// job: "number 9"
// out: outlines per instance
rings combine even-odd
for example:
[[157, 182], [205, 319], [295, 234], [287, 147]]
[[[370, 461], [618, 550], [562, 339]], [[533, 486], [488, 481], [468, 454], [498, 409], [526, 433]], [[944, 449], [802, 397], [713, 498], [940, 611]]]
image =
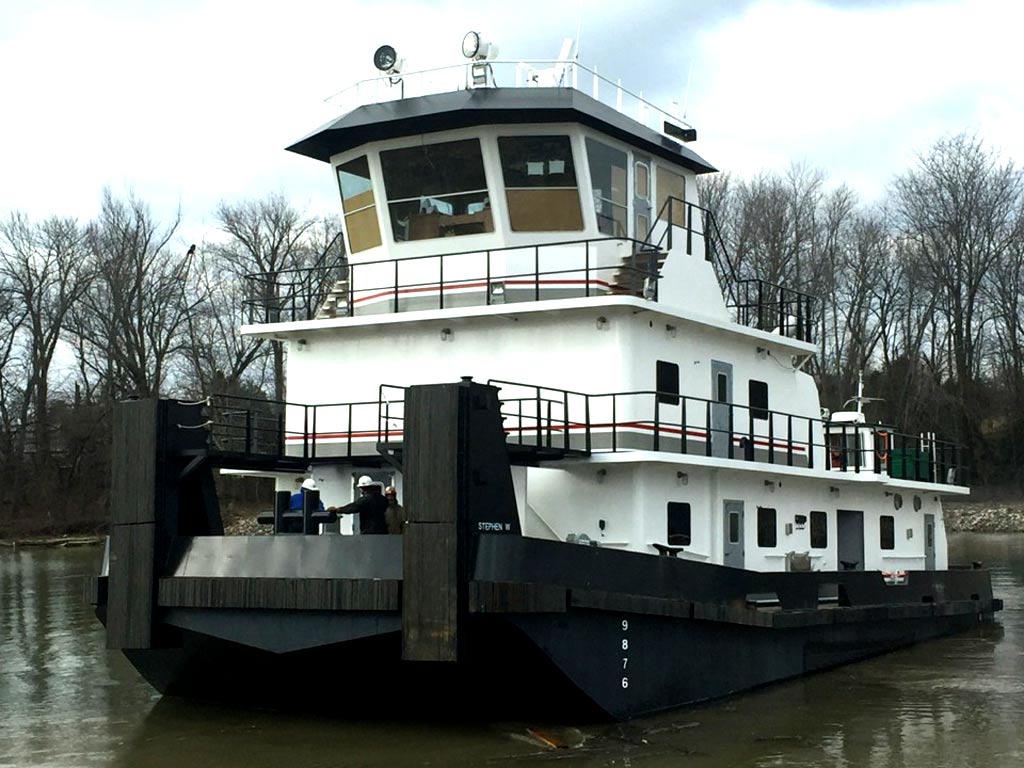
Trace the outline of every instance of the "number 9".
[[622, 629], [623, 631], [627, 631], [629, 627], [629, 625], [628, 620], [622, 620], [621, 625], [622, 625]]

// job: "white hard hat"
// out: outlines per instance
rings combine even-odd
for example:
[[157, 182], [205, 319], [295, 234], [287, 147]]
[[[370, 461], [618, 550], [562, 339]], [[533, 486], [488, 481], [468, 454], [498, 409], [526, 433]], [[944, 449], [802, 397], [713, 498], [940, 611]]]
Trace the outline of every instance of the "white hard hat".
[[313, 478], [306, 478], [302, 483], [302, 488], [308, 490], [318, 490], [317, 484]]
[[369, 475], [364, 475], [358, 478], [357, 485], [358, 488], [362, 488], [371, 486], [375, 483]]

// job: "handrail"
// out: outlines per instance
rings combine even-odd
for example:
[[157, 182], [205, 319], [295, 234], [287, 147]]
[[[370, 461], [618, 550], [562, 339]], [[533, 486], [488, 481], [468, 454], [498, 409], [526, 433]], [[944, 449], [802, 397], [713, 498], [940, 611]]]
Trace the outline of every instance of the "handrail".
[[[886, 425], [838, 424], [813, 417], [670, 392], [647, 390], [593, 394], [494, 379], [487, 382], [502, 389], [518, 388], [535, 393], [533, 397], [500, 397], [502, 405], [513, 404], [518, 410], [504, 411], [516, 421], [517, 433], [520, 437], [531, 430], [524, 429], [523, 421], [541, 438], [550, 439], [551, 430], [563, 430], [563, 443], [570, 444], [567, 434], [573, 427], [582, 432], [590, 453], [597, 431], [610, 432], [610, 449], [617, 452], [626, 433], [649, 434], [651, 451], [664, 451], [667, 444], [677, 445], [672, 452], [691, 453], [691, 442], [703, 443], [704, 455], [731, 459], [814, 468], [819, 451], [826, 459], [820, 463], [825, 471], [873, 472], [899, 479], [946, 484], [966, 484], [968, 479], [961, 446], [929, 436], [901, 434]], [[623, 399], [652, 397], [651, 418], [621, 417], [629, 411]], [[593, 423], [592, 416], [601, 400], [610, 399], [611, 422]], [[564, 412], [557, 418], [541, 419], [541, 403], [564, 403]], [[569, 397], [582, 398], [583, 418], [569, 413]], [[537, 401], [537, 416], [531, 421], [531, 414], [522, 412], [522, 405]], [[836, 439], [855, 438], [855, 444], [836, 446]], [[664, 417], [678, 408], [679, 421]], [[803, 454], [798, 462], [795, 454]]]
[[[927, 435], [907, 435], [887, 426], [825, 421], [819, 418], [671, 392], [644, 390], [590, 393], [491, 378], [487, 383], [498, 388], [509, 444], [588, 455], [595, 451], [650, 450], [801, 467], [843, 474], [871, 473], [905, 481], [966, 485], [969, 479], [962, 446]], [[405, 386], [380, 384], [377, 401], [312, 405], [215, 394], [206, 400], [212, 452], [257, 457], [301, 458], [306, 461], [348, 459], [377, 451], [379, 445], [403, 441]], [[302, 428], [286, 430], [286, 411]], [[327, 423], [341, 426], [335, 432], [320, 431]]]
[[[539, 278], [583, 272], [586, 276], [584, 290], [586, 296], [591, 296], [591, 277], [605, 273], [633, 275], [639, 285], [649, 278], [653, 283], [650, 293], [644, 292], [645, 297], [657, 300], [657, 260], [653, 258], [647, 268], [621, 263], [600, 266], [594, 265], [591, 248], [603, 244], [617, 244], [629, 246], [631, 254], [646, 253], [650, 247], [635, 238], [602, 237], [565, 240], [539, 244], [503, 246], [496, 248], [478, 249], [351, 263], [347, 263], [349, 282], [346, 299], [348, 312], [352, 313], [356, 294], [390, 291], [397, 300], [401, 291], [437, 287], [440, 304], [443, 309], [445, 289], [459, 289], [463, 284], [486, 280], [486, 302], [491, 304], [491, 289], [494, 284], [516, 279], [533, 278], [538, 288], [533, 300], [539, 300]], [[250, 295], [268, 297], [263, 299], [253, 298], [244, 302], [251, 322], [268, 322], [257, 318], [274, 314], [276, 320], [283, 314], [293, 320], [311, 318], [320, 302], [306, 306], [302, 313], [297, 306], [288, 306], [288, 300], [303, 295], [293, 291], [282, 292], [257, 289], [250, 290]], [[284, 285], [288, 286], [303, 285], [310, 281], [307, 275], [314, 269], [307, 267], [279, 271], [272, 274], [263, 272], [247, 274], [245, 280], [257, 286]], [[580, 265], [550, 270], [539, 270], [540, 249], [556, 249], [568, 246], [582, 246], [584, 251]], [[492, 256], [513, 253], [533, 253], [535, 268], [532, 272], [519, 271], [506, 274], [496, 274], [492, 269]], [[399, 267], [415, 264], [437, 259], [441, 272], [439, 281], [401, 283], [399, 279]], [[475, 256], [484, 262], [480, 273], [444, 281], [444, 264], [466, 256]], [[394, 279], [386, 283], [356, 286], [357, 272], [374, 267], [389, 267]], [[288, 283], [284, 278], [295, 275], [297, 280]]]

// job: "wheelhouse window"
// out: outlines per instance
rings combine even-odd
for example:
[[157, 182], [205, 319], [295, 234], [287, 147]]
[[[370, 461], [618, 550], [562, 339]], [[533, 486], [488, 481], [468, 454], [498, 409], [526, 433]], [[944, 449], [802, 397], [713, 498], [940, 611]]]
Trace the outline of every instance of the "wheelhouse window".
[[880, 518], [880, 548], [884, 550], [894, 550], [895, 544], [894, 517], [890, 515], [882, 515]]
[[590, 138], [586, 138], [586, 145], [593, 197], [599, 232], [614, 237], [625, 237], [627, 233], [628, 210], [627, 205], [627, 174], [628, 162], [626, 153]]
[[760, 419], [765, 420], [769, 419], [768, 385], [764, 382], [753, 380], [749, 380], [749, 399], [750, 417], [753, 419]]
[[493, 232], [493, 221], [479, 139], [467, 139], [384, 151], [380, 155], [393, 237], [398, 242]]
[[656, 364], [656, 386], [658, 402], [676, 406], [679, 402], [680, 381], [678, 364], [659, 360]]
[[763, 507], [758, 507], [758, 526], [757, 530], [758, 542], [759, 547], [773, 548], [777, 546], [777, 536], [776, 509]]
[[[666, 221], [670, 220], [676, 226], [685, 226], [685, 177], [668, 169], [664, 166], [658, 165], [655, 172], [656, 200], [656, 215]], [[674, 198], [671, 206], [667, 207], [665, 203]]]
[[349, 252], [353, 254], [382, 244], [367, 157], [361, 156], [338, 166], [337, 170], [346, 230], [349, 241]]
[[810, 548], [821, 549], [827, 548], [828, 544], [827, 527], [827, 513], [823, 511], [810, 511]]
[[671, 546], [686, 546], [691, 544], [691, 509], [689, 503], [667, 502], [667, 543]]
[[583, 227], [578, 187], [569, 136], [515, 136], [498, 138], [499, 151], [509, 213], [511, 230], [519, 232], [580, 231]]

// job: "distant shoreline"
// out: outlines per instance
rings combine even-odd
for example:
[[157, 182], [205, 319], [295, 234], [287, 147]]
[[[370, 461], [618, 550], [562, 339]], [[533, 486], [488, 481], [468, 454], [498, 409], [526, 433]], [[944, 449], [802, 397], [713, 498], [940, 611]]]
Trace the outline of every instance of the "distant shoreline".
[[[944, 506], [944, 517], [947, 532], [986, 533], [1024, 533], [1024, 503], [1013, 503], [947, 502]], [[21, 548], [51, 548], [91, 546], [103, 544], [106, 539], [105, 535], [70, 534], [65, 536], [43, 535], [23, 535], [12, 538], [0, 539], [0, 548], [14, 549]], [[227, 535], [267, 535], [270, 527], [257, 525], [254, 515], [233, 516], [226, 524]]]
[[991, 502], [987, 503], [977, 502], [945, 502], [944, 507], [944, 516], [947, 532], [1000, 533], [1013, 533], [1024, 532], [1024, 503]]

